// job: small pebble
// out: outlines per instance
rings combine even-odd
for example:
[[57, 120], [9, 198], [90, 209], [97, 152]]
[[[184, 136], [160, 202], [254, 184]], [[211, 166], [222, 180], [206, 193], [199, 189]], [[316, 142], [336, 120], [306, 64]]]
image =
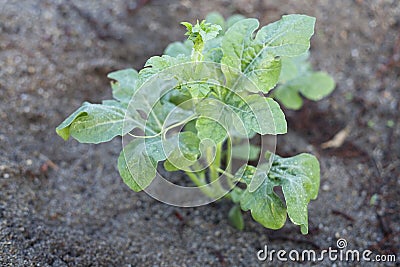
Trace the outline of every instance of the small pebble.
[[328, 184], [324, 184], [322, 187], [322, 190], [325, 191], [329, 191], [330, 190], [330, 186]]
[[11, 176], [7, 173], [4, 173], [3, 176], [4, 179], [7, 179]]
[[376, 21], [375, 20], [371, 20], [368, 24], [371, 28], [374, 28], [378, 25]]
[[351, 54], [352, 57], [358, 58], [359, 57], [359, 53], [358, 49], [352, 49]]
[[34, 162], [30, 159], [29, 159], [27, 160], [26, 161], [26, 165], [31, 166], [33, 163]]
[[28, 72], [29, 74], [33, 74], [37, 71], [36, 70], [33, 66], [29, 66], [31, 67], [28, 67]]

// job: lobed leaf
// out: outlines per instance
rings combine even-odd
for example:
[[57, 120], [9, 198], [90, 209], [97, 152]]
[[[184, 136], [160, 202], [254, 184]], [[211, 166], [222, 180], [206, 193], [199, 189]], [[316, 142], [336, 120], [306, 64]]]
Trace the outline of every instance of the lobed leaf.
[[278, 103], [271, 98], [264, 97], [256, 94], [252, 95], [243, 98], [247, 105], [238, 112], [242, 114], [241, 118], [246, 121], [251, 123], [251, 129], [258, 133], [262, 135], [268, 134], [275, 135], [279, 134], [283, 134], [287, 132], [287, 125], [284, 113], [280, 108]]
[[[223, 55], [222, 48], [221, 50], [222, 42], [222, 36], [228, 28], [229, 28], [234, 24], [239, 21], [245, 19], [245, 17], [241, 15], [237, 14], [230, 17], [225, 21], [221, 14], [217, 12], [210, 12], [205, 19], [207, 23], [219, 25], [221, 29], [219, 33], [216, 37], [205, 42], [203, 52], [205, 61], [210, 61], [220, 63]], [[189, 40], [184, 41], [186, 42], [174, 42], [168, 45], [163, 54], [170, 56], [175, 57], [179, 55], [184, 55], [189, 57], [191, 55], [193, 48], [193, 41]]]
[[309, 49], [310, 43], [310, 39], [314, 32], [315, 18], [303, 15], [289, 15], [283, 16], [281, 20], [263, 27], [258, 32], [253, 39], [255, 32], [259, 25], [258, 19], [246, 19], [240, 20], [231, 27], [226, 33], [222, 42], [222, 50], [224, 54], [221, 63], [227, 66], [223, 68], [229, 84], [234, 85], [240, 77], [231, 72], [231, 68], [238, 69], [249, 79], [265, 94], [276, 85], [279, 79], [281, 68], [280, 56], [296, 56], [304, 53]]
[[285, 57], [292, 57], [300, 55], [306, 52], [310, 47], [310, 39], [314, 33], [314, 28], [316, 19], [310, 16], [294, 14], [295, 15], [290, 15], [282, 16], [282, 19], [276, 22], [268, 24], [260, 29], [256, 35], [255, 42], [263, 44], [262, 50], [267, 50], [276, 56]]
[[279, 81], [280, 84], [284, 84], [289, 82], [294, 79], [300, 76], [308, 73], [312, 71], [311, 65], [308, 61], [309, 56], [309, 52], [307, 52], [303, 54], [295, 57], [282, 57], [281, 59], [282, 67], [280, 76]]
[[315, 72], [313, 71], [309, 62], [307, 62], [308, 54], [305, 54], [298, 57], [288, 58], [282, 58], [282, 71], [280, 77], [279, 86], [273, 91], [273, 96], [286, 107], [295, 110], [301, 108], [303, 101], [300, 94], [309, 99], [315, 101], [320, 100], [330, 94], [335, 89], [335, 83], [332, 77], [324, 72]]
[[229, 29], [231, 27], [237, 22], [241, 20], [246, 19], [246, 17], [240, 14], [235, 14], [231, 16], [226, 20], [226, 29]]
[[200, 150], [200, 140], [195, 133], [191, 132], [180, 132], [165, 140], [164, 145], [165, 152], [167, 153], [167, 162], [168, 162], [165, 166], [170, 169], [174, 169], [175, 168], [183, 170], [187, 170], [187, 167], [192, 166], [197, 160], [201, 153]]
[[297, 88], [294, 87], [290, 85], [281, 85], [276, 89], [274, 91], [274, 98], [276, 99], [287, 108], [295, 110], [297, 110], [301, 108], [303, 104], [303, 101], [297, 89]]
[[225, 20], [223, 16], [220, 13], [216, 12], [211, 12], [206, 16], [205, 21], [208, 23], [215, 24], [213, 25], [218, 25], [221, 27], [220, 34], [223, 34], [225, 31]]
[[152, 139], [135, 139], [123, 148], [118, 158], [118, 168], [120, 175], [125, 183], [134, 191], [138, 192], [149, 186], [156, 175], [157, 162], [166, 159], [162, 145], [161, 138], [154, 138]]
[[[242, 137], [246, 137], [250, 135], [250, 127], [246, 127], [245, 123], [240, 117], [237, 112], [233, 110], [232, 106], [219, 100], [215, 99], [208, 98], [203, 100], [196, 105], [196, 112], [200, 117], [201, 120], [198, 126], [196, 122], [196, 128], [198, 132], [200, 138], [208, 138], [217, 141], [221, 139], [226, 136], [227, 133], [230, 136]], [[213, 138], [213, 128], [218, 129], [217, 133]], [[200, 129], [200, 127], [205, 127], [204, 129]]]
[[[274, 184], [270, 182], [265, 178], [265, 182], [254, 191], [252, 192], [247, 188], [243, 192], [240, 199], [240, 205], [243, 211], [248, 211], [250, 209], [253, 219], [265, 227], [272, 229], [280, 229], [284, 224], [286, 220], [286, 208], [283, 202], [273, 190]], [[249, 187], [251, 180], [256, 172], [256, 167], [246, 165], [243, 173], [243, 168], [237, 172], [242, 172], [239, 176]], [[267, 177], [265, 173], [263, 177]]]
[[[303, 153], [293, 157], [287, 158], [282, 158], [276, 155], [272, 155], [273, 159], [272, 165], [269, 171], [265, 171], [270, 166], [266, 164], [256, 167], [246, 165], [241, 168], [235, 175], [239, 180], [247, 185], [247, 187], [240, 196], [240, 205], [244, 211], [250, 210], [253, 218], [267, 228], [277, 229], [282, 227], [286, 219], [286, 211], [293, 224], [300, 225], [302, 234], [308, 234], [308, 222], [307, 207], [309, 202], [317, 197], [319, 188], [320, 178], [320, 170], [318, 160], [312, 155]], [[287, 207], [274, 192], [273, 188], [281, 185]], [[261, 184], [254, 190], [250, 190], [253, 179], [261, 180]]]
[[286, 201], [287, 210], [289, 217], [294, 224], [300, 225], [302, 234], [308, 234], [308, 215], [307, 208], [309, 201], [317, 198], [320, 182], [320, 170], [319, 163], [316, 157], [309, 154], [304, 153], [293, 157], [287, 158], [282, 158], [274, 154], [274, 161], [268, 174], [269, 180], [275, 180], [278, 184], [282, 186], [283, 193]]
[[154, 56], [147, 60], [144, 67], [139, 73], [139, 79], [137, 87], [141, 86], [152, 77], [157, 74], [161, 73], [166, 70], [174, 66], [177, 66], [186, 62], [190, 62], [190, 58], [184, 55], [181, 54], [175, 57], [174, 57], [166, 55], [160, 56]]
[[335, 82], [331, 76], [324, 72], [315, 72], [306, 76], [300, 77], [293, 82], [293, 86], [298, 87], [301, 94], [307, 98], [311, 100], [316, 101], [320, 100], [330, 94], [334, 90], [335, 86]]
[[192, 51], [193, 45], [192, 41], [188, 40], [184, 41], [186, 42], [174, 42], [168, 45], [165, 50], [164, 53], [164, 54], [172, 57], [176, 57], [180, 55], [183, 55], [188, 57], [190, 56]]
[[167, 160], [164, 164], [169, 171], [173, 171], [190, 166], [195, 163], [197, 158], [200, 154], [199, 145], [199, 140], [193, 132], [184, 132], [175, 134], [166, 139], [158, 137], [143, 139], [135, 139], [123, 148], [118, 159], [118, 169], [123, 180], [131, 189], [137, 192], [142, 190], [151, 184], [156, 175], [157, 162]]
[[136, 87], [136, 82], [138, 78], [138, 73], [136, 70], [132, 69], [124, 69], [126, 70], [121, 70], [110, 73], [107, 77], [116, 81], [111, 83], [112, 89], [113, 97], [121, 102], [126, 103], [128, 103], [131, 99], [135, 91]]
[[82, 106], [61, 123], [56, 129], [57, 134], [61, 136], [64, 140], [68, 140], [70, 136], [82, 143], [98, 143], [110, 141], [110, 140], [119, 135], [125, 135], [129, 130], [134, 128], [136, 124], [134, 120], [129, 118], [125, 118], [126, 108], [121, 104], [119, 102], [110, 100], [111, 101], [104, 101], [103, 104], [92, 104], [85, 101]]
[[217, 144], [222, 142], [226, 139], [227, 135], [227, 132], [223, 126], [217, 121], [206, 117], [200, 116], [196, 121], [196, 126], [197, 134], [200, 139], [201, 140], [208, 139], [212, 140]]

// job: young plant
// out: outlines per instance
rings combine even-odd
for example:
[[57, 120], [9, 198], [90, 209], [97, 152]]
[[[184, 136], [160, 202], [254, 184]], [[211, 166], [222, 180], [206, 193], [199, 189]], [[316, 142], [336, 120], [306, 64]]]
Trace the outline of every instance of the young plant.
[[[255, 136], [284, 134], [287, 130], [285, 115], [274, 98], [264, 96], [269, 94], [287, 105], [287, 98], [298, 97], [299, 92], [311, 99], [319, 99], [333, 89], [331, 83], [320, 91], [313, 82], [315, 78], [320, 83], [305, 61], [304, 55], [310, 47], [310, 39], [314, 32], [315, 18], [303, 15], [284, 15], [281, 20], [258, 29], [260, 23], [255, 19], [249, 19], [236, 15], [226, 20], [217, 13], [212, 13], [203, 21], [193, 25], [186, 22], [182, 23], [187, 29], [188, 40], [184, 43], [176, 42], [168, 46], [164, 55], [150, 58], [143, 69], [138, 72], [132, 69], [123, 70], [111, 73], [108, 77], [113, 80], [112, 87], [114, 100], [106, 100], [99, 104], [85, 103], [56, 128], [57, 133], [67, 141], [70, 136], [83, 143], [96, 143], [107, 142], [119, 135], [128, 140], [118, 159], [118, 170], [125, 183], [133, 190], [137, 192], [151, 187], [157, 174], [158, 163], [162, 162], [164, 169], [171, 172], [183, 171], [205, 196], [212, 200], [223, 198], [231, 199], [234, 204], [228, 215], [235, 228], [244, 229], [242, 211], [251, 211], [252, 218], [267, 228], [278, 229], [283, 226], [288, 215], [294, 224], [300, 225], [302, 234], [308, 233], [308, 203], [317, 197], [319, 187], [320, 173], [318, 160], [310, 154], [302, 154], [289, 158], [283, 158], [268, 151], [263, 155], [265, 150], [248, 142]], [[244, 160], [243, 166], [236, 166], [232, 158]], [[278, 186], [282, 189], [283, 200], [275, 191]], [[270, 92], [279, 83], [278, 89]]]

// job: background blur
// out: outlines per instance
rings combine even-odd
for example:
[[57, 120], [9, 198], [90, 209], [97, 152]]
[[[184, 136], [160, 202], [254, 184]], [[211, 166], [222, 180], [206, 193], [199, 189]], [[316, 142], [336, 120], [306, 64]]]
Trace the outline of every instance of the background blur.
[[[0, 0], [0, 264], [71, 266], [79, 265], [132, 266], [164, 265], [169, 266], [254, 266], [258, 264], [256, 252], [267, 244], [270, 249], [325, 249], [335, 246], [337, 238], [346, 238], [349, 249], [369, 249], [378, 254], [398, 254], [400, 233], [399, 197], [400, 155], [399, 99], [400, 93], [400, 2], [396, 0], [291, 0], [274, 1], [260, 0], [229, 0], [200, 1], [178, 0], [112, 0], [83, 1], [73, 0]], [[230, 204], [222, 202], [203, 207], [186, 209], [168, 206], [148, 197], [145, 193], [135, 193], [123, 184], [116, 169], [116, 159], [121, 147], [120, 138], [97, 146], [80, 144], [72, 140], [65, 142], [55, 134], [55, 127], [84, 101], [98, 102], [112, 96], [106, 74], [114, 70], [130, 67], [140, 69], [149, 56], [161, 54], [169, 42], [184, 39], [184, 29], [178, 22], [202, 19], [209, 11], [218, 11], [226, 17], [235, 13], [258, 18], [264, 24], [277, 20], [284, 14], [301, 13], [317, 17], [316, 33], [312, 40], [311, 56], [314, 68], [327, 71], [336, 79], [337, 87], [332, 95], [319, 103], [307, 102], [299, 112], [288, 111], [289, 134], [278, 139], [278, 153], [286, 156], [308, 151], [318, 156], [321, 162], [321, 188], [319, 198], [309, 204], [310, 234], [301, 236], [299, 228], [289, 222], [279, 231], [266, 230], [245, 214], [246, 228], [241, 233], [228, 225], [227, 216]], [[340, 131], [345, 138], [336, 147], [322, 149], [321, 144], [332, 139]]]

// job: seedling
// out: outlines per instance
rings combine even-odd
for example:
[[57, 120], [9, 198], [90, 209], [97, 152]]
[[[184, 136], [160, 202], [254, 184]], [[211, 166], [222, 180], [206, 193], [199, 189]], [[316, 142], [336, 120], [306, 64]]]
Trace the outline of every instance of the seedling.
[[[249, 19], [236, 15], [225, 21], [221, 15], [212, 12], [206, 20], [193, 25], [186, 22], [182, 23], [187, 29], [188, 40], [182, 43], [176, 42], [168, 46], [164, 55], [151, 57], [141, 71], [126, 69], [109, 74], [114, 100], [106, 100], [99, 104], [85, 103], [56, 128], [57, 133], [67, 141], [70, 136], [83, 143], [100, 143], [122, 135], [125, 145], [118, 159], [118, 170], [125, 183], [136, 192], [152, 187], [160, 162], [168, 172], [182, 172], [211, 200], [226, 198], [232, 200], [234, 205], [228, 215], [235, 228], [244, 229], [242, 211], [250, 211], [253, 218], [267, 228], [278, 229], [283, 226], [288, 215], [293, 224], [300, 225], [302, 234], [308, 234], [308, 203], [317, 197], [320, 180], [319, 161], [313, 156], [305, 153], [289, 158], [283, 158], [252, 143], [251, 139], [258, 136], [284, 134], [288, 131], [284, 114], [275, 98], [290, 108], [299, 108], [302, 102], [299, 94], [316, 101], [331, 92], [334, 86], [333, 80], [326, 74], [312, 72], [305, 59], [314, 30], [315, 18], [303, 15], [286, 15], [280, 20], [259, 29], [259, 22], [255, 19]], [[232, 158], [244, 161], [243, 166], [236, 166]], [[282, 190], [282, 196], [275, 191], [279, 186]]]

